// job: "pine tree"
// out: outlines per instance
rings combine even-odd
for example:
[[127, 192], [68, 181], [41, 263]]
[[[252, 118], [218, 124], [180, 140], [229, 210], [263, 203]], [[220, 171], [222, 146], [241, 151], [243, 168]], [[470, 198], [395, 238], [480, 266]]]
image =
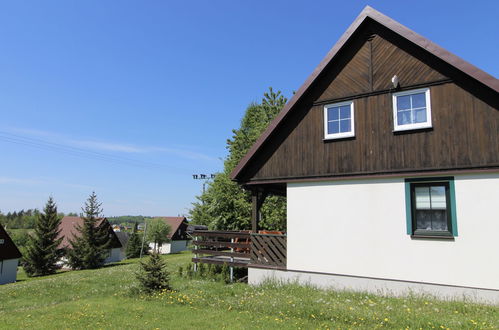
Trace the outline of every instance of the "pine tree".
[[47, 275], [55, 273], [58, 268], [57, 262], [62, 255], [62, 249], [59, 248], [62, 238], [57, 239], [60, 231], [59, 227], [61, 220], [57, 213], [57, 207], [52, 197], [49, 197], [42, 213], [37, 214], [34, 226], [34, 233], [29, 236], [28, 242], [24, 256], [24, 260], [23, 267], [28, 276], [36, 276]]
[[169, 281], [170, 281], [169, 272], [167, 271], [165, 263], [157, 252], [153, 252], [147, 259], [145, 262], [140, 262], [140, 269], [136, 276], [139, 281], [141, 289], [147, 293], [153, 293], [157, 291], [165, 290], [169, 290], [171, 289]]
[[111, 242], [109, 235], [109, 230], [108, 226], [102, 225], [105, 223], [99, 223], [100, 219], [99, 216], [102, 211], [101, 206], [94, 191], [85, 202], [85, 207], [81, 209], [84, 212], [83, 225], [76, 225], [77, 232], [73, 240], [69, 240], [71, 247], [67, 252], [68, 264], [74, 269], [92, 269], [101, 267], [108, 255], [108, 249]]
[[135, 223], [134, 229], [127, 244], [126, 251], [126, 257], [129, 258], [136, 258], [140, 257], [141, 247], [142, 249], [142, 244], [141, 239], [137, 232], [137, 223]]

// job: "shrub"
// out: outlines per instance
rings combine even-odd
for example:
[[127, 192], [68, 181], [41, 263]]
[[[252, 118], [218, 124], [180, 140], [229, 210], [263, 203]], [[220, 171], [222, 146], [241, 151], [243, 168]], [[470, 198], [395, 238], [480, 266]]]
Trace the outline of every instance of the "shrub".
[[170, 283], [170, 277], [165, 264], [158, 252], [153, 252], [146, 260], [145, 262], [141, 261], [140, 264], [140, 268], [138, 273], [136, 273], [136, 277], [139, 281], [140, 287], [141, 290], [149, 294], [159, 291], [164, 290], [171, 290]]

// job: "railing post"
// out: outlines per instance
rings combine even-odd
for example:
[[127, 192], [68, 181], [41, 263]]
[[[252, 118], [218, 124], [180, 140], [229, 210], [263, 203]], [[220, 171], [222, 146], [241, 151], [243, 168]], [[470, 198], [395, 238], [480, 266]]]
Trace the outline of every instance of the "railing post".
[[[198, 248], [198, 247], [195, 243], [194, 248], [194, 255], [196, 259], [198, 258], [198, 253], [197, 255], [196, 251]], [[197, 261], [194, 264], [194, 272], [197, 272]], [[197, 242], [199, 236], [195, 236], [194, 240]]]
[[[234, 257], [232, 255], [230, 258], [231, 265], [230, 268], [230, 281], [232, 284], [233, 280], [233, 267], [232, 265], [234, 261]], [[232, 254], [234, 252], [234, 248], [232, 247], [231, 246], [231, 250]], [[231, 238], [231, 243], [234, 243], [234, 238]]]

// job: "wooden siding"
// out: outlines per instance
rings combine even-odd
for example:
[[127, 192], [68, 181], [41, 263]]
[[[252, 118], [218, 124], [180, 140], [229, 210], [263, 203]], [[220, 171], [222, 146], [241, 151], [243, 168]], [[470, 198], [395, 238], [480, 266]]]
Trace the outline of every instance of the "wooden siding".
[[371, 51], [370, 42], [366, 41], [348, 62], [342, 70], [338, 74], [319, 98], [318, 101], [330, 100], [347, 96], [371, 92], [370, 75], [370, 62]]
[[355, 138], [323, 141], [323, 105], [315, 105], [296, 113], [289, 118], [285, 129], [280, 130], [279, 135], [274, 138], [274, 143], [266, 145], [261, 152], [258, 161], [253, 162], [246, 172], [247, 177], [244, 181], [294, 178], [373, 174], [431, 170], [479, 168], [495, 166], [499, 166], [499, 111], [476, 97], [453, 82], [430, 87], [433, 125], [432, 129], [393, 133], [392, 94], [388, 93], [367, 96], [354, 100], [355, 112]]
[[445, 75], [434, 69], [407, 51], [398, 47], [380, 35], [374, 35], [363, 36], [360, 40], [365, 40], [361, 46], [358, 45], [359, 41], [353, 42], [349, 49], [345, 51], [346, 60], [340, 61], [337, 65], [342, 67], [337, 74], [333, 72], [325, 79], [329, 85], [321, 95], [317, 98], [316, 103], [323, 103], [332, 100], [374, 92], [386, 91], [392, 89], [391, 78], [395, 75], [399, 76], [400, 86], [407, 86], [431, 83], [448, 79]]
[[400, 86], [404, 86], [420, 84], [446, 79], [446, 76], [437, 71], [404, 50], [396, 46], [378, 35], [372, 41], [372, 59], [373, 81], [373, 91], [392, 89], [391, 78], [395, 75], [399, 77]]

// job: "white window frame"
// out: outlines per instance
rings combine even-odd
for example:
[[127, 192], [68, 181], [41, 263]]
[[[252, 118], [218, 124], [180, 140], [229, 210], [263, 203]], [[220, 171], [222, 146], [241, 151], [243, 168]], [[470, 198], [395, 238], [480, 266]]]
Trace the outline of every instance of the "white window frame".
[[[355, 136], [355, 132], [354, 109], [354, 104], [353, 99], [352, 101], [348, 101], [324, 105], [324, 140], [346, 138]], [[332, 107], [337, 107], [344, 106], [349, 104], [351, 113], [350, 114], [351, 126], [351, 130], [348, 132], [344, 132], [338, 133], [328, 134], [328, 109]]]
[[[400, 131], [430, 128], [432, 127], [431, 111], [430, 92], [430, 88], [425, 88], [421, 89], [411, 90], [401, 92], [393, 93], [392, 97], [393, 113], [394, 127], [394, 131]], [[402, 96], [416, 94], [418, 93], [425, 93], [426, 109], [426, 122], [420, 123], [415, 123], [400, 125], [398, 125], [397, 110], [397, 97]]]

